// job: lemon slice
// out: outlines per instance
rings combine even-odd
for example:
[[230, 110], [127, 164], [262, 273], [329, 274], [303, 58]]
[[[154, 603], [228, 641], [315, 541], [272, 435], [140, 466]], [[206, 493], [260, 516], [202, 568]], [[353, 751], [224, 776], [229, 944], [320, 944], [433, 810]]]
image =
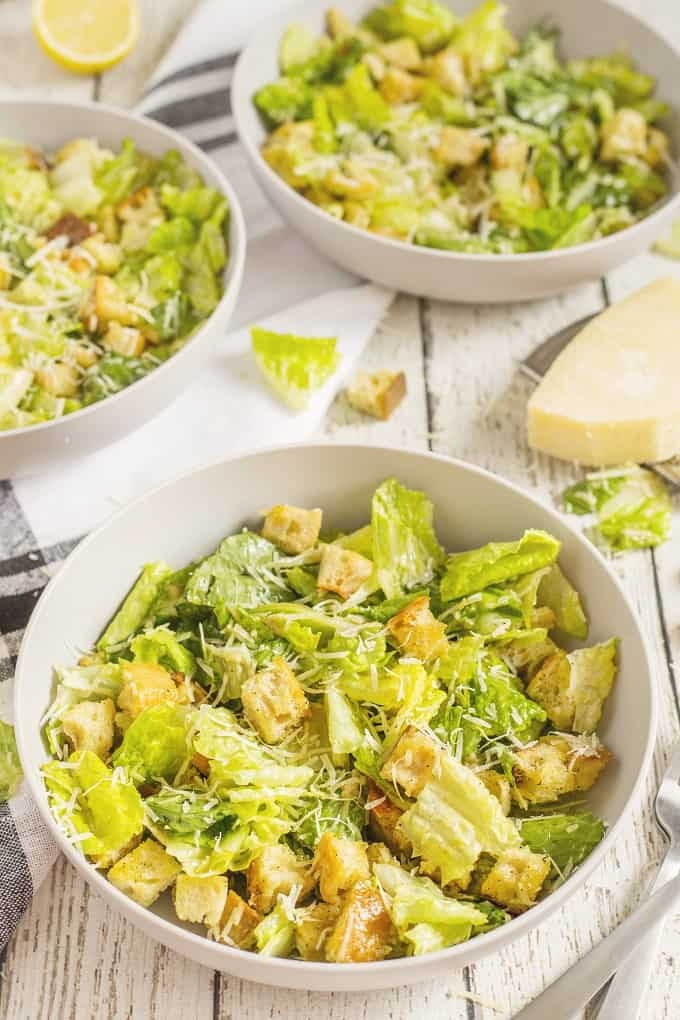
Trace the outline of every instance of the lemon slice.
[[140, 18], [137, 0], [33, 0], [33, 26], [37, 39], [47, 54], [65, 68], [80, 73], [91, 73], [111, 67], [130, 53], [137, 41], [140, 30]]

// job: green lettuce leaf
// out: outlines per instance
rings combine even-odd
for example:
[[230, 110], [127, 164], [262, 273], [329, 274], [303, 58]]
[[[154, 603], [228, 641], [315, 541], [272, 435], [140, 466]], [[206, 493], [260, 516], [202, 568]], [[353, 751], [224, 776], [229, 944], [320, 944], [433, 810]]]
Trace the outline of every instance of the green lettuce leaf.
[[338, 755], [353, 753], [363, 742], [365, 732], [357, 713], [353, 706], [337, 687], [331, 685], [325, 690], [324, 701], [329, 739], [333, 754]]
[[251, 330], [253, 354], [264, 376], [276, 394], [293, 410], [305, 410], [310, 398], [335, 372], [341, 360], [336, 348], [336, 338], [317, 338], [278, 333], [254, 326]]
[[452, 45], [463, 59], [467, 75], [473, 84], [477, 84], [484, 76], [500, 70], [504, 67], [508, 59], [518, 48], [517, 42], [504, 24], [506, 6], [494, 0], [486, 0], [462, 20], [455, 30]]
[[302, 77], [285, 77], [261, 87], [254, 95], [253, 101], [258, 111], [269, 128], [274, 128], [289, 121], [304, 120], [308, 119], [312, 114], [313, 92], [308, 83]]
[[220, 609], [232, 603], [245, 607], [253, 607], [262, 603], [272, 602], [288, 593], [285, 582], [275, 583], [270, 568], [281, 557], [278, 549], [269, 541], [256, 533], [245, 531], [224, 539], [215, 553], [203, 560], [193, 571], [187, 583], [184, 595], [187, 601], [192, 604]]
[[283, 904], [279, 901], [272, 911], [257, 925], [254, 931], [258, 954], [269, 957], [286, 957], [291, 954], [295, 946], [295, 924]]
[[422, 52], [429, 53], [441, 48], [449, 41], [457, 24], [458, 20], [447, 5], [432, 0], [390, 0], [390, 2], [374, 9], [365, 18], [363, 24], [382, 38], [388, 40], [406, 36], [415, 40]]
[[192, 653], [181, 644], [174, 632], [165, 627], [157, 627], [137, 635], [130, 643], [130, 648], [133, 654], [133, 661], [143, 663], [154, 663], [162, 666], [171, 672], [179, 672], [190, 678], [196, 673], [196, 662]]
[[567, 656], [571, 668], [570, 679], [570, 688], [575, 708], [573, 727], [574, 732], [587, 734], [595, 732], [600, 719], [604, 703], [612, 690], [617, 670], [616, 658], [618, 642], [615, 638], [607, 642], [583, 649], [577, 649]]
[[70, 667], [54, 667], [57, 681], [55, 696], [44, 719], [45, 731], [49, 748], [53, 754], [60, 756], [60, 749], [63, 745], [64, 739], [61, 727], [61, 717], [66, 710], [84, 700], [100, 701], [109, 698], [115, 701], [123, 686], [122, 666], [114, 663], [95, 662], [91, 665]]
[[314, 850], [325, 831], [341, 837], [361, 842], [366, 822], [366, 814], [363, 804], [352, 798], [316, 797], [314, 798], [305, 798], [302, 821], [295, 828], [293, 836], [295, 842], [308, 850]]
[[186, 709], [181, 706], [163, 703], [144, 710], [130, 725], [126, 731], [122, 743], [113, 756], [112, 760], [115, 766], [122, 766], [139, 783], [149, 780], [173, 780], [188, 756]]
[[381, 587], [388, 599], [398, 596], [405, 589], [428, 583], [444, 559], [444, 552], [437, 539], [433, 525], [434, 506], [424, 493], [405, 488], [395, 479], [388, 479], [375, 490], [371, 506], [371, 522], [373, 545], [373, 557]]
[[527, 817], [519, 823], [519, 830], [523, 841], [533, 852], [550, 857], [556, 869], [561, 873], [570, 871], [586, 858], [603, 838], [605, 831], [605, 824], [589, 812], [582, 813], [545, 815], [535, 818]]
[[474, 927], [486, 925], [487, 916], [476, 908], [473, 903], [457, 900], [445, 895], [431, 879], [413, 876], [397, 864], [379, 863], [374, 866], [374, 874], [389, 899], [389, 911], [393, 922], [401, 937], [412, 946], [414, 955], [438, 950], [467, 940], [472, 934]]
[[491, 585], [502, 583], [555, 562], [560, 549], [559, 541], [543, 531], [529, 530], [516, 542], [492, 542], [478, 549], [450, 555], [446, 562], [446, 569], [440, 584], [441, 598], [447, 602], [481, 591]]
[[161, 585], [172, 573], [171, 569], [163, 560], [153, 563], [147, 564], [115, 615], [96, 644], [98, 648], [107, 651], [123, 643], [142, 626], [152, 605], [158, 594]]
[[584, 480], [569, 487], [563, 495], [565, 510], [578, 514], [596, 514], [596, 524], [593, 537], [614, 551], [653, 547], [665, 542], [671, 531], [671, 501], [666, 485], [656, 473], [641, 467], [588, 474]]
[[0, 802], [9, 800], [16, 792], [23, 777], [23, 773], [19, 758], [13, 726], [0, 719]]
[[144, 804], [147, 813], [153, 823], [162, 826], [164, 830], [180, 835], [185, 835], [199, 833], [199, 840], [206, 841], [214, 840], [219, 834], [224, 835], [234, 827], [236, 820], [233, 810], [229, 804], [215, 797], [214, 793], [193, 789], [178, 789], [164, 784], [157, 793], [145, 798]]
[[120, 850], [143, 830], [144, 808], [140, 795], [131, 783], [118, 777], [90, 750], [71, 755], [68, 763], [54, 761], [47, 764], [43, 769], [49, 799], [55, 815], [70, 836], [80, 844], [84, 853], [94, 857]]
[[442, 756], [439, 776], [426, 784], [412, 807], [401, 816], [398, 826], [413, 845], [415, 855], [421, 857], [427, 864], [440, 869], [442, 884], [468, 878], [482, 851], [499, 857], [505, 850], [521, 845], [521, 838], [513, 822], [504, 815], [499, 801], [489, 792], [473, 771], [447, 754]]
[[559, 565], [555, 562], [541, 578], [538, 588], [537, 597], [538, 604], [551, 609], [555, 616], [557, 628], [566, 634], [582, 639], [588, 638], [588, 622], [577, 591], [573, 587], [560, 569]]
[[319, 38], [303, 24], [295, 23], [288, 26], [283, 35], [279, 48], [279, 64], [281, 72], [285, 75], [295, 67], [303, 64], [311, 58], [315, 56], [319, 49]]
[[220, 646], [205, 642], [202, 649], [201, 666], [210, 686], [219, 692], [214, 700], [216, 704], [240, 698], [242, 685], [255, 673], [255, 664], [248, 648], [241, 645], [228, 645]]

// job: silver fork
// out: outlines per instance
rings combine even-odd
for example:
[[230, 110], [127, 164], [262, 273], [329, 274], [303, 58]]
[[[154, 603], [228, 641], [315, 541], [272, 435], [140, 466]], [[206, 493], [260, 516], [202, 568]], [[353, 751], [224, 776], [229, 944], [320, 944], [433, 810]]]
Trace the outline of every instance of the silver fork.
[[[581, 330], [601, 312], [598, 312], [578, 320], [568, 325], [549, 337], [525, 359], [520, 362], [520, 370], [535, 383], [539, 383], [560, 353]], [[666, 461], [645, 465], [665, 479], [671, 485], [680, 487], [680, 455]]]
[[597, 1020], [637, 1020], [642, 999], [646, 994], [666, 916], [680, 898], [680, 771], [680, 744], [674, 752], [655, 799], [655, 812], [658, 823], [668, 840], [668, 847], [649, 891], [654, 893], [610, 934], [516, 1016], [514, 1020], [543, 1020], [551, 1015], [565, 1020], [588, 1002], [620, 967], [608, 990]]
[[[634, 1020], [638, 1017], [642, 1001], [647, 992], [663, 929], [662, 921], [641, 941], [635, 952], [612, 980], [597, 1016], [598, 1020], [619, 1020], [624, 1016]], [[668, 846], [656, 874], [649, 887], [648, 894], [654, 893], [680, 871], [680, 747], [678, 747], [672, 757], [655, 799], [655, 813], [658, 824], [668, 840]]]

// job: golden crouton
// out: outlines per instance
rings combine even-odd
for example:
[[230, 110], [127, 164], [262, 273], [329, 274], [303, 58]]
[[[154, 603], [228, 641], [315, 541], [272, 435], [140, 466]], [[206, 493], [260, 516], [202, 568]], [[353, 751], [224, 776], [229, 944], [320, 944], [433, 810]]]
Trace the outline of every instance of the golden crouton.
[[144, 350], [146, 343], [145, 339], [140, 330], [134, 327], [126, 327], [115, 321], [112, 321], [102, 339], [102, 345], [108, 350], [129, 357], [138, 357]]
[[443, 90], [455, 96], [462, 96], [467, 92], [468, 86], [463, 63], [458, 53], [452, 48], [445, 48], [428, 60], [427, 71], [429, 76], [440, 85]]
[[373, 572], [373, 565], [372, 561], [358, 553], [333, 544], [328, 544], [323, 547], [317, 582], [317, 587], [321, 590], [337, 593], [343, 598], [347, 598], [358, 590], [369, 579]]
[[105, 850], [98, 854], [91, 855], [93, 862], [97, 868], [104, 870], [108, 869], [121, 860], [141, 843], [142, 837], [142, 831], [132, 837], [124, 846], [114, 850]]
[[99, 274], [95, 278], [92, 292], [84, 304], [81, 314], [87, 329], [91, 332], [95, 332], [100, 325], [105, 325], [112, 321], [116, 321], [122, 325], [135, 325], [137, 321], [137, 314], [128, 305], [123, 292], [111, 277]]
[[228, 878], [221, 876], [191, 876], [181, 873], [177, 878], [172, 893], [176, 914], [179, 919], [191, 923], [201, 923], [211, 928], [218, 925], [225, 908], [229, 887]]
[[494, 142], [490, 151], [490, 161], [493, 169], [498, 170], [511, 168], [523, 171], [526, 168], [529, 150], [529, 145], [527, 140], [513, 133], [508, 133], [498, 137]]
[[395, 747], [381, 768], [381, 776], [404, 790], [409, 797], [417, 797], [424, 787], [439, 771], [441, 748], [434, 739], [414, 726], [409, 725], [401, 735]]
[[513, 791], [513, 797], [522, 808], [531, 803], [549, 803], [566, 794], [590, 789], [611, 757], [610, 752], [601, 744], [595, 743], [592, 739], [564, 734], [555, 734], [541, 738], [527, 747], [515, 752], [513, 770], [516, 786]]
[[309, 861], [298, 858], [286, 845], [278, 844], [265, 848], [250, 864], [247, 874], [247, 883], [250, 905], [263, 914], [269, 913], [276, 904], [279, 893], [288, 896], [296, 886], [299, 891], [298, 898], [310, 889], [314, 883], [310, 879]]
[[525, 847], [509, 849], [497, 860], [481, 886], [481, 895], [508, 909], [511, 913], [521, 913], [533, 905], [550, 870], [550, 863], [547, 858], [537, 854]]
[[379, 90], [385, 101], [392, 105], [414, 102], [423, 93], [425, 79], [412, 74], [407, 71], [395, 66], [389, 66], [379, 83]]
[[309, 510], [285, 504], [272, 507], [266, 514], [262, 530], [262, 535], [285, 552], [291, 555], [296, 555], [313, 547], [317, 543], [322, 521], [322, 511], [318, 509]]
[[113, 205], [105, 204], [100, 207], [97, 214], [98, 225], [106, 241], [113, 243], [118, 241], [120, 234], [119, 226]]
[[504, 814], [509, 815], [511, 807], [511, 786], [509, 780], [502, 774], [492, 769], [486, 769], [476, 774], [477, 778], [481, 780], [489, 792], [499, 800]]
[[94, 345], [86, 341], [81, 342], [75, 341], [69, 341], [67, 349], [68, 357], [73, 359], [82, 368], [87, 368], [95, 364], [98, 359], [100, 353]]
[[256, 673], [245, 681], [241, 690], [241, 698], [246, 717], [264, 742], [271, 744], [279, 743], [289, 731], [299, 725], [310, 713], [309, 703], [293, 672], [283, 658], [275, 658], [269, 667]]
[[424, 662], [437, 658], [446, 652], [448, 645], [446, 637], [446, 625], [436, 619], [429, 607], [429, 597], [425, 595], [417, 598], [398, 613], [387, 621], [386, 628], [401, 652], [406, 656], [416, 658]]
[[550, 638], [546, 637], [544, 641], [532, 642], [526, 642], [521, 638], [517, 638], [500, 647], [500, 654], [516, 672], [530, 678], [546, 658], [559, 650], [557, 646]]
[[608, 162], [633, 156], [644, 157], [647, 149], [647, 123], [641, 113], [634, 109], [622, 107], [618, 110], [601, 126], [601, 143], [600, 156], [603, 161]]
[[57, 397], [69, 397], [76, 394], [79, 383], [79, 374], [76, 368], [64, 362], [51, 362], [44, 367], [36, 369], [35, 378], [36, 383], [49, 393]]
[[132, 720], [148, 708], [165, 702], [176, 703], [186, 701], [186, 695], [182, 688], [176, 685], [171, 674], [160, 665], [140, 663], [125, 663], [122, 667], [123, 685], [117, 699], [119, 708]]
[[422, 58], [417, 44], [411, 37], [405, 36], [383, 44], [379, 48], [379, 53], [387, 63], [405, 71], [419, 71], [422, 66]]
[[343, 893], [349, 890], [356, 882], [369, 877], [370, 872], [365, 844], [351, 839], [336, 836], [329, 832], [325, 832], [317, 846], [311, 870], [318, 879], [321, 898], [328, 903], [338, 903]]
[[391, 801], [375, 784], [371, 783], [368, 788], [367, 803], [371, 805], [368, 810], [369, 818], [369, 830], [372, 836], [383, 843], [395, 854], [400, 854], [410, 857], [412, 853], [412, 847], [410, 843], [397, 826], [403, 813], [401, 809]]
[[351, 199], [347, 199], [344, 204], [344, 221], [350, 224], [365, 229], [369, 227], [371, 219], [371, 213], [362, 203]]
[[454, 126], [447, 126], [442, 129], [439, 145], [435, 151], [435, 158], [449, 168], [472, 166], [478, 162], [488, 146], [488, 141], [473, 130]]
[[347, 398], [351, 406], [378, 419], [387, 420], [402, 401], [406, 394], [406, 379], [403, 372], [393, 372], [385, 370], [372, 374], [359, 372], [347, 390]]
[[250, 948], [254, 942], [254, 930], [262, 919], [261, 915], [251, 908], [246, 901], [232, 890], [229, 890], [223, 912], [218, 924], [215, 936], [217, 941], [238, 946], [243, 949]]
[[326, 959], [331, 962], [344, 963], [378, 961], [388, 956], [399, 941], [381, 893], [368, 881], [361, 881], [354, 886], [346, 897], [337, 921], [326, 942]]
[[571, 668], [566, 653], [559, 651], [546, 658], [531, 679], [526, 690], [528, 696], [544, 708], [555, 727], [561, 730], [568, 730], [572, 728], [575, 708], [574, 698], [570, 688]]
[[99, 702], [84, 701], [68, 709], [61, 717], [62, 729], [76, 752], [90, 750], [103, 759], [107, 757], [113, 744], [114, 734], [115, 704], [109, 697]]
[[112, 884], [141, 905], [147, 907], [151, 906], [164, 890], [172, 884], [181, 870], [179, 863], [165, 851], [161, 845], [152, 839], [147, 839], [118, 861], [108, 872], [108, 877]]
[[339, 906], [316, 901], [308, 907], [301, 908], [296, 912], [295, 931], [296, 948], [301, 958], [305, 960], [321, 961], [325, 960], [325, 943], [335, 924], [339, 913]]

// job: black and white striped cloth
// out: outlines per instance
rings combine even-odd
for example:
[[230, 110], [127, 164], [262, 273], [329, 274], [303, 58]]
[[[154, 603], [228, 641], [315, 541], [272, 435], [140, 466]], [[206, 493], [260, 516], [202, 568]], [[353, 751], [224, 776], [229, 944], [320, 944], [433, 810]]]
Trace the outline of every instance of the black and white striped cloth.
[[[258, 397], [254, 385], [245, 397], [241, 381], [225, 399], [225, 364], [219, 363], [220, 379], [196, 384], [170, 414], [157, 419], [134, 437], [54, 476], [0, 482], [0, 718], [11, 720], [12, 680], [22, 634], [40, 592], [82, 536], [115, 508], [115, 501], [131, 498], [160, 481], [195, 466], [195, 450], [180, 452], [182, 436], [172, 433], [174, 418], [192, 419], [192, 437], [207, 462], [256, 446], [303, 440], [315, 431], [334, 393], [321, 394], [309, 413], [292, 417], [264, 392]], [[245, 277], [235, 318], [238, 326], [280, 309], [287, 309], [263, 323], [271, 328], [319, 335], [340, 329], [339, 344], [346, 372], [350, 372], [392, 299], [390, 293], [369, 285], [355, 288], [349, 310], [345, 288], [357, 281], [313, 252], [280, 221], [253, 182], [235, 136], [229, 92], [236, 55], [255, 23], [280, 5], [280, 0], [253, 0], [248, 4], [226, 0], [205, 0], [183, 28], [153, 77], [137, 110], [187, 135], [216, 159], [237, 192], [247, 223], [249, 246]], [[0, 804], [0, 955], [58, 853], [24, 785], [10, 802]], [[216, 426], [215, 409], [247, 400], [251, 414], [235, 415], [236, 420], [250, 419], [258, 423], [232, 444]], [[240, 359], [233, 375], [242, 380], [249, 349], [245, 333], [229, 336], [229, 346]], [[157, 453], [159, 441], [174, 454], [162, 477], [151, 469], [147, 446]], [[209, 446], [215, 433], [221, 435], [219, 448]]]

